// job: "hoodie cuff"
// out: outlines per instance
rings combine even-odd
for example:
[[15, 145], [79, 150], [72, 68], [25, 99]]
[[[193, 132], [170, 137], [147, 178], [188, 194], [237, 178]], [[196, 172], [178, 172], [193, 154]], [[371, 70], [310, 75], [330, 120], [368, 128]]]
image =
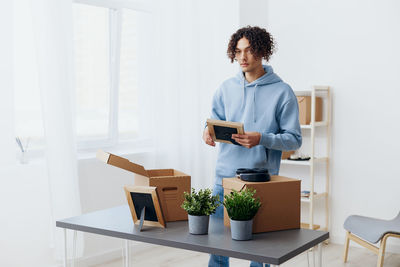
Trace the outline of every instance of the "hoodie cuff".
[[271, 133], [261, 133], [261, 137], [260, 140], [259, 145], [262, 145], [268, 148], [270, 145], [272, 141], [271, 138], [272, 140], [273, 134]]

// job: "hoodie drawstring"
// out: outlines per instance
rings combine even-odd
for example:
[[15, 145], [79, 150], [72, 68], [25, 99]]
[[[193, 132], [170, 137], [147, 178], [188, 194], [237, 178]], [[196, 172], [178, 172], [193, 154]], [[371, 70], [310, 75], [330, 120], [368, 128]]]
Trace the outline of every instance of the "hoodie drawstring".
[[256, 116], [256, 97], [257, 87], [257, 83], [255, 86], [253, 97], [253, 120], [255, 123], [257, 119]]
[[243, 111], [244, 110], [245, 104], [245, 94], [246, 96], [245, 91], [245, 79], [242, 80], [243, 92], [242, 103], [241, 107]]

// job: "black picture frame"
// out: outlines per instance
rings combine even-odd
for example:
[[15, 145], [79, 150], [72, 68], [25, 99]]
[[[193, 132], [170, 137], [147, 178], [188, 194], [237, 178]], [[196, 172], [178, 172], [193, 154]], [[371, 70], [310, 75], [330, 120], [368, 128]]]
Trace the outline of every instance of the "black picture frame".
[[136, 224], [140, 224], [140, 230], [142, 229], [142, 225], [160, 227], [165, 228], [166, 226], [157, 194], [156, 187], [146, 186], [134, 186], [124, 186], [124, 189], [134, 223]]
[[207, 119], [207, 124], [209, 132], [212, 138], [215, 142], [220, 142], [232, 144], [239, 145], [235, 140], [231, 138], [232, 134], [244, 134], [244, 128], [243, 123], [237, 122], [233, 122], [211, 119]]

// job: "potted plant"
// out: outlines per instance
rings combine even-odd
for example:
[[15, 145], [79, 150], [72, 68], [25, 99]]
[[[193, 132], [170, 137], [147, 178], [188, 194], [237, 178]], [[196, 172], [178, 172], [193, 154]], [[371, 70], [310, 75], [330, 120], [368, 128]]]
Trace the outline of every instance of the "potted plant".
[[260, 199], [253, 197], [257, 190], [246, 188], [239, 192], [234, 190], [229, 194], [225, 195], [223, 204], [227, 211], [228, 215], [230, 219], [231, 233], [232, 239], [239, 240], [248, 240], [252, 238], [252, 231], [253, 219], [261, 205]]
[[184, 201], [181, 207], [188, 212], [189, 226], [189, 232], [192, 234], [208, 234], [209, 219], [209, 215], [215, 213], [216, 209], [220, 204], [219, 197], [217, 196], [212, 196], [211, 189], [200, 189], [197, 193], [193, 187], [191, 193], [184, 192]]

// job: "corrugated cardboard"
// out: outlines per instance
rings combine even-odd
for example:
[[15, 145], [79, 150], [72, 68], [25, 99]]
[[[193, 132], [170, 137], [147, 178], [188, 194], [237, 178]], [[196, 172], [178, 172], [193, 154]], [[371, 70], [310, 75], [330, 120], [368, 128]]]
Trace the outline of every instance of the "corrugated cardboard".
[[[299, 120], [301, 125], [306, 125], [310, 124], [311, 120], [311, 96], [297, 96], [297, 99], [299, 107]], [[316, 103], [315, 109], [316, 107], [315, 114], [315, 122], [322, 121], [322, 108], [323, 102], [321, 97], [316, 97]]]
[[191, 177], [185, 173], [172, 169], [161, 169], [147, 170], [142, 166], [129, 161], [129, 160], [100, 150], [97, 153], [97, 158], [108, 164], [112, 165], [131, 172], [135, 173], [134, 185], [145, 186], [152, 186], [157, 187], [157, 191], [163, 215], [166, 222], [179, 221], [188, 219], [187, 212], [181, 208], [184, 199], [183, 194], [185, 191], [190, 193], [191, 185]]
[[286, 159], [290, 158], [291, 155], [295, 153], [295, 151], [282, 151], [282, 154], [281, 159]]
[[[259, 198], [261, 202], [261, 207], [254, 218], [253, 225], [253, 233], [257, 233], [300, 228], [300, 180], [279, 176], [271, 176], [271, 181], [267, 182], [247, 182], [243, 181], [238, 178], [223, 178], [224, 195], [229, 194], [234, 190], [239, 191], [247, 187], [255, 189], [256, 191], [255, 197]], [[230, 223], [226, 208], [224, 208], [224, 226], [230, 226]]]

